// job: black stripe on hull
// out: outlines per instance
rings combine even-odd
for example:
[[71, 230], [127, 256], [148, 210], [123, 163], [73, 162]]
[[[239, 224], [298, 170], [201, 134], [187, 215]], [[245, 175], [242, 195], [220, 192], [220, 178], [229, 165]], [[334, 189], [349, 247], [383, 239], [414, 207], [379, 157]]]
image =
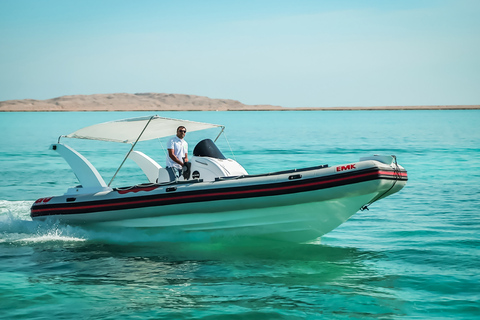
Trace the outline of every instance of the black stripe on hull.
[[48, 204], [34, 204], [31, 209], [31, 218], [35, 217], [72, 214], [78, 214], [150, 207], [200, 202], [274, 196], [325, 189], [379, 179], [407, 181], [406, 171], [380, 170], [376, 168], [372, 168], [357, 171], [312, 178], [286, 181], [268, 184], [263, 184], [223, 188], [216, 188], [192, 191], [182, 191], [152, 195], [136, 196], [104, 200], [89, 201], [72, 203]]

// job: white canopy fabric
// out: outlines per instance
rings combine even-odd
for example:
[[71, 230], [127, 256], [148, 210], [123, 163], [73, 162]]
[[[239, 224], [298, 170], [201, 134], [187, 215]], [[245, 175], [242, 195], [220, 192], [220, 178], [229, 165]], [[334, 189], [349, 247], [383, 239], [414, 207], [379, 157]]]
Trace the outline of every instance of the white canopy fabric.
[[140, 141], [144, 141], [168, 136], [172, 136], [176, 134], [176, 129], [180, 126], [185, 126], [188, 132], [214, 128], [224, 128], [224, 126], [220, 125], [160, 117], [156, 116], [152, 116], [126, 119], [102, 123], [80, 129], [63, 137], [81, 139], [98, 140], [125, 143], [135, 143], [141, 133]]

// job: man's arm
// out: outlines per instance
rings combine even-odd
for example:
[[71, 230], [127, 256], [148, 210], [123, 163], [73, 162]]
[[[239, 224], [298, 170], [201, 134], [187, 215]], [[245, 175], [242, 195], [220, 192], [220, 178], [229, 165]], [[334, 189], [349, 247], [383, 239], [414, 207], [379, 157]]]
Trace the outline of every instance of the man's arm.
[[[183, 161], [182, 161], [175, 156], [174, 151], [173, 149], [166, 149], [168, 150], [168, 154], [171, 159], [175, 162], [182, 166], [184, 165]], [[188, 161], [187, 157], [186, 160], [187, 161]]]

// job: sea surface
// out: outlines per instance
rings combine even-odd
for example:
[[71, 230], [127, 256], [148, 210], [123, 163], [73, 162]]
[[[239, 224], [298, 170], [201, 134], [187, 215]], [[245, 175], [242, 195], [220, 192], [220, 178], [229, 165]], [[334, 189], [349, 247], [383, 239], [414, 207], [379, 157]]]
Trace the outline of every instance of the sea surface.
[[[341, 319], [480, 319], [480, 110], [460, 111], [294, 111], [272, 112], [162, 112], [162, 116], [227, 125], [225, 134], [217, 142], [224, 155], [235, 159], [252, 174], [326, 164], [333, 165], [355, 162], [362, 156], [375, 154], [396, 155], [399, 163], [407, 169], [409, 177], [408, 185], [399, 193], [377, 202], [322, 238], [305, 244], [297, 244], [231, 237], [214, 238], [188, 236], [172, 239], [160, 234], [144, 234], [139, 231], [118, 233], [67, 226], [52, 222], [32, 222], [29, 216], [29, 208], [36, 199], [61, 194], [78, 183], [64, 160], [48, 147], [61, 136], [95, 123], [152, 114], [142, 112], [0, 113], [0, 319]], [[103, 142], [61, 139], [84, 154], [108, 181], [128, 150], [128, 145]], [[119, 186], [147, 182], [141, 171], [128, 161], [113, 184]], [[139, 145], [139, 149], [164, 165], [165, 140], [156, 140]], [[190, 150], [204, 137], [215, 138], [219, 131], [213, 129], [202, 133], [187, 133]]]

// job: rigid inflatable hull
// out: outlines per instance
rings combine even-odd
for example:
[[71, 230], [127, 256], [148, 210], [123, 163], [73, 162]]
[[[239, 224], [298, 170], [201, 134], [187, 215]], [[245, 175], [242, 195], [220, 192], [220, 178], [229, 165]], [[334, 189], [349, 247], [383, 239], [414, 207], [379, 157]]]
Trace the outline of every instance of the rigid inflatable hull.
[[375, 161], [365, 161], [344, 166], [330, 167], [321, 167], [268, 174], [264, 175], [221, 179], [206, 182], [192, 181], [162, 185], [139, 186], [72, 197], [68, 195], [37, 200], [31, 208], [31, 218], [42, 220], [51, 217], [68, 224], [93, 224], [103, 226], [146, 228], [158, 228], [160, 232], [207, 232], [221, 235], [225, 234], [246, 235], [300, 242], [311, 240], [321, 236], [339, 226], [365, 205], [396, 192], [403, 188], [407, 180], [406, 171], [399, 166], [394, 167]]

